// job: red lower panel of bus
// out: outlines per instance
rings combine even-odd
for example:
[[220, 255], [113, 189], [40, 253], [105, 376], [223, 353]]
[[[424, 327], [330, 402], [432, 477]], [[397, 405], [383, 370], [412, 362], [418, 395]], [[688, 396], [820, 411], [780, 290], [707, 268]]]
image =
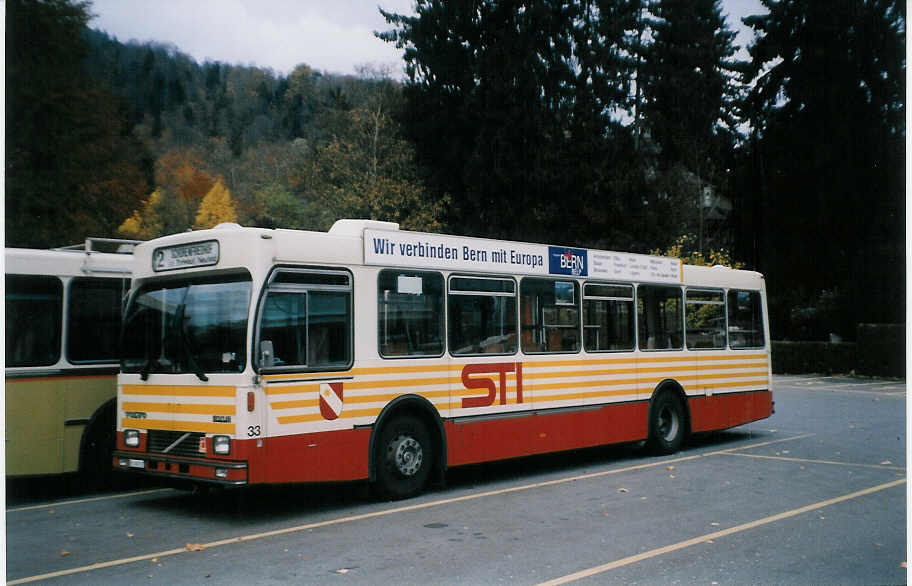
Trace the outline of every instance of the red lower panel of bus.
[[[368, 477], [368, 457], [371, 428], [360, 429], [268, 438], [263, 440], [264, 447], [259, 449], [266, 456], [250, 459], [250, 474], [252, 483], [263, 482], [271, 483], [341, 481], [364, 479]], [[252, 452], [257, 449], [254, 442], [247, 442]]]
[[446, 421], [445, 427], [448, 438], [448, 465], [453, 466], [615, 443], [643, 440], [647, 434], [648, 401], [592, 408], [552, 412], [540, 412], [526, 416], [507, 418]]
[[[607, 406], [492, 418], [474, 418], [445, 421], [448, 467], [609, 444], [645, 440], [648, 434], [648, 400]], [[372, 428], [360, 428], [352, 430], [234, 441], [231, 455], [223, 459], [208, 457], [202, 469], [192, 462], [188, 470], [179, 470], [176, 466], [171, 474], [213, 481], [213, 466], [220, 461], [247, 462], [246, 471], [230, 471], [231, 476], [246, 474], [248, 483], [318, 482], [359, 480], [368, 478], [368, 455]], [[772, 394], [769, 390], [688, 398], [692, 432], [725, 429], [767, 417], [772, 414]], [[122, 434], [118, 432], [118, 447], [122, 456], [134, 456], [149, 460], [168, 460], [166, 456], [154, 455], [142, 450], [127, 450], [123, 444]]]
[[726, 429], [753, 421], [769, 417], [773, 412], [772, 391], [760, 391], [714, 395], [701, 397], [690, 397], [688, 402], [691, 416], [691, 431], [698, 432]]

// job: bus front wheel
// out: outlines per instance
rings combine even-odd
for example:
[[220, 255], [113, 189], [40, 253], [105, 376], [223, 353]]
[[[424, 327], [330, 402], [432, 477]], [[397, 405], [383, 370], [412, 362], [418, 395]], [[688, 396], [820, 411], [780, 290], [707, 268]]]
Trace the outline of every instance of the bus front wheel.
[[382, 427], [376, 446], [375, 460], [376, 466], [376, 487], [381, 496], [393, 499], [409, 498], [421, 492], [426, 485], [434, 458], [430, 436], [427, 427], [421, 420], [409, 415], [395, 417]]
[[684, 409], [678, 396], [672, 392], [662, 392], [654, 401], [650, 411], [649, 432], [648, 446], [657, 454], [673, 454], [679, 450], [683, 441], [686, 431], [686, 426]]

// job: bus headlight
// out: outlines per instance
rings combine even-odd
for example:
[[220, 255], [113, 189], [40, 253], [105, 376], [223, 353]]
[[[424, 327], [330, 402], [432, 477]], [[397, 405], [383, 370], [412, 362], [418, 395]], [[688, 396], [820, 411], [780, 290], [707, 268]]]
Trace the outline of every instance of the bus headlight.
[[139, 447], [140, 443], [140, 435], [139, 430], [135, 429], [125, 429], [124, 432], [124, 442], [127, 447]]
[[212, 437], [213, 453], [221, 455], [228, 455], [230, 452], [230, 437], [225, 435], [217, 435]]

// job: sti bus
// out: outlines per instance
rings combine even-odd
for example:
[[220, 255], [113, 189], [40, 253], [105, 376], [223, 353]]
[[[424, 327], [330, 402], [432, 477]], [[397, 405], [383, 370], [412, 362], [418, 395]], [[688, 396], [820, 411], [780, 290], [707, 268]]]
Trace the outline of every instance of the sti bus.
[[5, 412], [6, 422], [5, 457], [7, 478], [47, 475], [83, 471], [96, 484], [111, 473], [110, 460], [114, 444], [116, 376], [119, 366], [119, 345], [122, 306], [130, 287], [131, 254], [99, 252], [97, 248], [125, 245], [129, 248], [135, 241], [89, 238], [84, 245], [54, 250], [5, 248]]
[[646, 440], [660, 453], [675, 453], [688, 433], [724, 429], [768, 417], [773, 411], [765, 285], [760, 273], [726, 268], [683, 266], [679, 259], [544, 245], [400, 231], [395, 223], [341, 219], [326, 233], [220, 225], [214, 229], [173, 235], [140, 244], [135, 250], [134, 285], [125, 315], [122, 366], [118, 381], [116, 468], [204, 483], [228, 485], [368, 480], [387, 498], [414, 496], [449, 467], [613, 443]]

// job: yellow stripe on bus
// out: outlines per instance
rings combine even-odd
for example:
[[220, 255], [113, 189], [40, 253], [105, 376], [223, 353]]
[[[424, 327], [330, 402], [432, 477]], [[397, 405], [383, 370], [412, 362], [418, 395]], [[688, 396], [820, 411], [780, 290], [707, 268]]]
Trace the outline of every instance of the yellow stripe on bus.
[[319, 394], [319, 384], [306, 384], [304, 385], [290, 385], [277, 387], [273, 386], [266, 387], [265, 391], [266, 395], [270, 396], [288, 394], [293, 394], [310, 393]]
[[620, 389], [583, 392], [545, 395], [535, 395], [533, 401], [534, 407], [539, 403], [577, 399], [586, 399], [602, 397], [609, 397], [629, 395], [636, 395], [638, 390], [634, 387]]
[[[628, 354], [622, 357], [591, 359], [578, 358], [567, 360], [547, 360], [526, 356], [521, 360], [524, 369], [590, 365], [597, 366], [623, 365], [633, 367], [637, 364], [672, 362], [692, 362], [701, 363], [717, 361], [734, 361], [769, 360], [769, 353], [706, 354], [695, 352], [682, 357], [679, 351], [671, 351], [675, 355], [657, 356], [642, 355], [635, 356]], [[307, 375], [329, 380], [336, 378], [375, 375], [408, 374], [438, 372], [458, 375], [464, 366], [475, 362], [445, 362], [450, 359], [440, 358], [441, 362], [425, 365], [410, 365], [355, 368], [347, 371], [327, 372], [306, 372]], [[269, 382], [280, 382], [301, 377], [304, 372], [297, 373], [264, 375], [263, 380]], [[516, 354], [493, 357], [506, 361], [516, 361], [520, 356]], [[472, 357], [481, 358], [485, 356]]]
[[[666, 378], [676, 378], [678, 373], [691, 371], [732, 370], [741, 369], [755, 371], [761, 370], [765, 372], [768, 368], [766, 364], [742, 364], [706, 365], [702, 364], [690, 366], [684, 365], [667, 368], [658, 367], [644, 368], [632, 368], [601, 370], [583, 370], [569, 371], [565, 370], [549, 372], [527, 372], [524, 366], [524, 381], [549, 378], [571, 378], [620, 375], [634, 375], [644, 373], [663, 373], [667, 374]], [[738, 372], [733, 374], [723, 376], [737, 376]]]
[[193, 396], [206, 397], [235, 397], [236, 388], [233, 386], [203, 386], [183, 385], [179, 386], [163, 385], [122, 385], [122, 394], [127, 395]]
[[126, 417], [122, 419], [122, 427], [140, 429], [168, 430], [175, 431], [233, 434], [236, 426], [232, 423], [222, 423], [187, 421], [157, 420], [147, 419], [135, 419]]
[[378, 381], [344, 382], [344, 389], [366, 389], [400, 387], [429, 386], [434, 385], [449, 385], [454, 378], [448, 377], [447, 378], [407, 379], [382, 380]]
[[174, 414], [226, 415], [236, 415], [236, 406], [233, 404], [197, 404], [177, 403], [131, 402], [124, 402], [121, 407], [125, 411], [135, 411]]

